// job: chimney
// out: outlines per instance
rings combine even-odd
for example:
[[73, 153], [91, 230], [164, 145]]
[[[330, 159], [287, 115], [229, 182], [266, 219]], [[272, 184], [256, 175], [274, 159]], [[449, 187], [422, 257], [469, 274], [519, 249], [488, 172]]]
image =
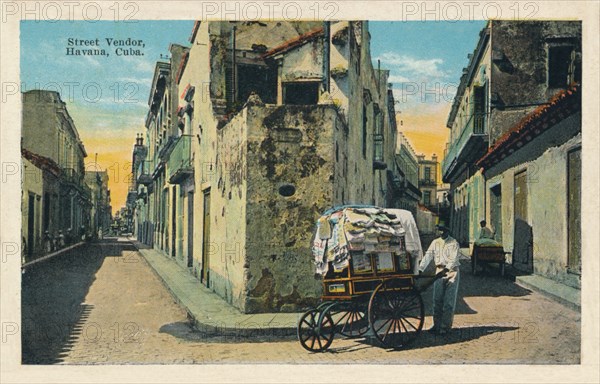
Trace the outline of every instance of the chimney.
[[134, 145], [139, 146], [143, 146], [143, 135], [138, 133], [137, 135], [136, 133], [136, 144]]
[[433, 162], [437, 162], [437, 155], [435, 154], [432, 155], [432, 160]]

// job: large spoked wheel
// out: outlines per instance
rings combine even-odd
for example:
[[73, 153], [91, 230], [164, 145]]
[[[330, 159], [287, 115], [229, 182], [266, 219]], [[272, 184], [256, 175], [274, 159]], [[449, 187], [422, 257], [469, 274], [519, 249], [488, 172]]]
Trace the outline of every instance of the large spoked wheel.
[[369, 327], [366, 308], [366, 303], [352, 303], [345, 307], [340, 307], [336, 305], [333, 305], [325, 311], [325, 312], [330, 314], [335, 325], [335, 331], [348, 338], [354, 338], [362, 336], [368, 331]]
[[321, 352], [326, 350], [332, 343], [334, 336], [334, 324], [331, 316], [327, 313], [323, 313], [321, 320], [319, 315], [320, 311], [316, 309], [312, 309], [305, 313], [300, 319], [297, 329], [298, 337], [301, 344], [306, 350], [313, 352]]
[[424, 305], [420, 293], [412, 289], [406, 289], [402, 290], [398, 287], [394, 287], [393, 281], [391, 282], [385, 282], [378, 286], [371, 296], [368, 309], [369, 321], [372, 332], [382, 345], [391, 348], [403, 348], [407, 346], [416, 339], [422, 330], [424, 319]]

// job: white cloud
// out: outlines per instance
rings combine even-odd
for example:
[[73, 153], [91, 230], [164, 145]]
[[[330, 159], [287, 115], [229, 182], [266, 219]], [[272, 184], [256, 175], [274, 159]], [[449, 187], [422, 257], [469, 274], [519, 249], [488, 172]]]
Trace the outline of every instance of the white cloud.
[[443, 79], [450, 75], [449, 71], [445, 71], [440, 67], [444, 62], [442, 58], [420, 59], [407, 55], [402, 55], [391, 52], [387, 52], [382, 54], [379, 58], [385, 66], [389, 68], [394, 75], [392, 76], [398, 76], [401, 78], [406, 78], [410, 81], [435, 80]]

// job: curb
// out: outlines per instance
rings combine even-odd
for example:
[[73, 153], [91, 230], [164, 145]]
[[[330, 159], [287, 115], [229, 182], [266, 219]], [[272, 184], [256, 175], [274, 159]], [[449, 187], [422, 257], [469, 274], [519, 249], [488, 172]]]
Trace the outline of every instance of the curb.
[[515, 282], [518, 285], [522, 287], [539, 293], [546, 297], [551, 299], [573, 310], [580, 312], [581, 310], [581, 305], [566, 299], [550, 291], [541, 288], [533, 284], [528, 283], [524, 281], [518, 277], [516, 277]]
[[39, 258], [23, 264], [20, 269], [24, 269], [41, 262], [46, 261], [59, 255], [66, 252], [76, 248], [81, 245], [85, 244], [87, 242], [81, 242], [74, 244], [44, 256]]
[[[155, 267], [152, 263], [147, 260], [146, 256], [137, 241], [128, 237], [128, 241], [133, 245], [153, 272], [159, 279], [177, 304], [179, 305], [186, 311], [188, 318], [194, 329], [211, 337], [220, 337], [233, 340], [238, 339], [254, 339], [258, 338], [265, 339], [288, 339], [295, 338], [297, 334], [297, 322], [300, 314], [281, 314], [277, 313], [265, 314], [272, 319], [267, 322], [262, 321], [258, 322], [251, 320], [256, 315], [248, 315], [240, 313], [239, 316], [233, 315], [224, 315], [222, 319], [217, 316], [210, 318], [210, 312], [205, 317], [198, 314], [198, 310], [192, 310], [189, 304], [181, 300], [170, 286], [167, 281]], [[281, 322], [274, 318], [278, 315], [282, 315], [295, 318], [293, 324], [288, 321]]]

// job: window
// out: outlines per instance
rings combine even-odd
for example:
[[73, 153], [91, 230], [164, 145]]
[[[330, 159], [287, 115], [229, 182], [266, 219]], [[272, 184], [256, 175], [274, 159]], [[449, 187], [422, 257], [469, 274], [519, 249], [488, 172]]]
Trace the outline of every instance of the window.
[[424, 172], [424, 180], [428, 181], [431, 180], [431, 168], [429, 167], [425, 167]]
[[472, 100], [473, 104], [473, 132], [476, 134], [483, 134], [485, 126], [486, 104], [486, 88], [483, 86], [475, 86], [473, 90], [473, 96]]
[[424, 191], [423, 194], [423, 201], [424, 205], [430, 205], [431, 203], [431, 191]]
[[375, 123], [374, 146], [374, 161], [382, 162], [384, 157], [383, 144], [384, 144], [383, 129], [383, 115], [377, 106], [375, 109]]
[[548, 44], [548, 53], [547, 68], [548, 70], [547, 77], [548, 88], [566, 88], [572, 81], [581, 81], [581, 66], [580, 59], [575, 50], [573, 44], [566, 41], [559, 41], [557, 42], [552, 42]]
[[367, 159], [366, 158], [366, 149], [367, 129], [367, 110], [366, 105], [363, 105], [363, 112], [362, 133], [362, 152], [363, 158]]
[[283, 100], [284, 104], [301, 105], [313, 105], [318, 103], [319, 89], [320, 82], [292, 82], [284, 85], [283, 92]]

